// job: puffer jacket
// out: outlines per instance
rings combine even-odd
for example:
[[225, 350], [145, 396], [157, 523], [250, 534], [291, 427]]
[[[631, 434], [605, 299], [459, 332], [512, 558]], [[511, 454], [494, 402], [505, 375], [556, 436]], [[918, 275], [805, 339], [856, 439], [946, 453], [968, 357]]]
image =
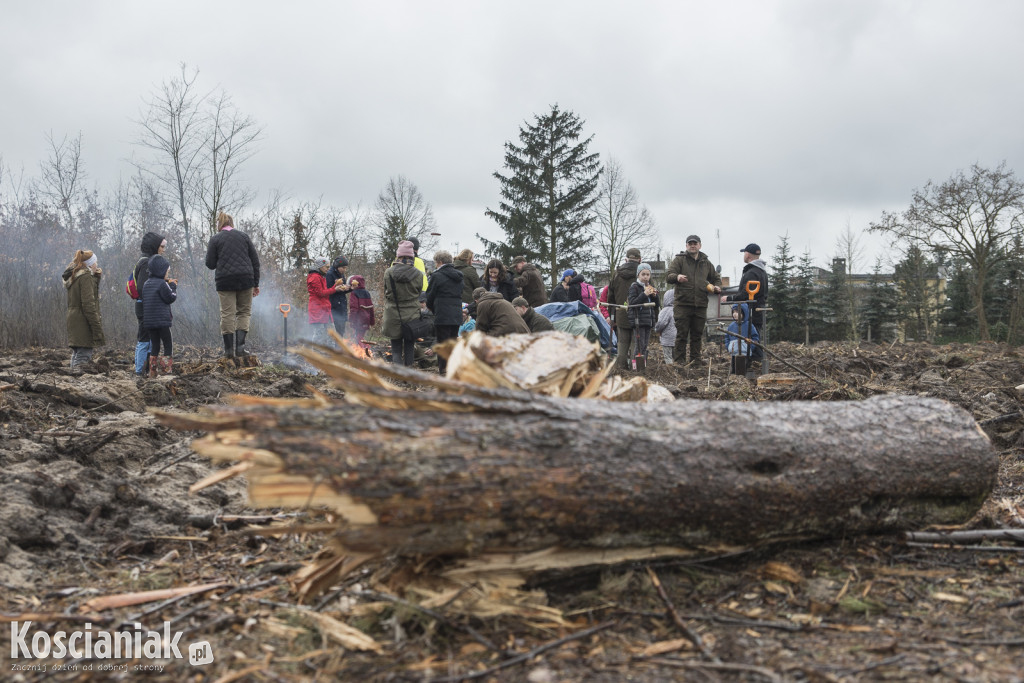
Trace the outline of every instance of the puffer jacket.
[[547, 296], [547, 292], [543, 278], [538, 268], [533, 264], [527, 263], [520, 274], [514, 278], [514, 285], [522, 292], [522, 296], [527, 300], [531, 307], [537, 307], [548, 303]]
[[349, 295], [349, 300], [350, 322], [355, 328], [366, 330], [373, 326], [375, 322], [375, 310], [371, 295], [365, 288], [365, 281], [363, 277], [356, 275], [349, 278], [349, 283], [353, 286], [353, 290]]
[[[637, 278], [638, 261], [627, 261], [616, 268], [614, 275], [609, 286], [608, 297], [608, 304], [626, 305], [630, 288]], [[612, 307], [612, 318], [616, 327], [633, 328], [626, 308]]]
[[142, 289], [142, 300], [144, 305], [143, 328], [148, 329], [171, 328], [173, 318], [170, 306], [176, 299], [176, 284], [164, 281], [169, 265], [167, 259], [158, 254], [150, 258], [148, 269], [150, 275]]
[[[626, 299], [630, 306], [628, 315], [630, 323], [633, 327], [654, 327], [654, 322], [658, 317], [658, 305], [662, 302], [657, 292], [649, 296], [644, 293], [644, 286], [638, 282], [634, 282], [629, 288], [629, 294]], [[649, 303], [653, 303], [653, 306], [642, 306]]]
[[384, 273], [383, 278], [385, 301], [382, 332], [388, 339], [397, 339], [402, 337], [402, 322], [409, 322], [417, 318], [419, 313], [419, 304], [418, 299], [423, 287], [423, 273], [411, 264], [396, 262]]
[[532, 308], [530, 308], [521, 316], [528, 326], [531, 333], [547, 331], [553, 331], [555, 328], [549, 319]]
[[333, 323], [331, 297], [333, 290], [328, 290], [325, 275], [318, 270], [310, 270], [307, 276], [307, 290], [309, 295], [308, 306], [308, 323], [313, 324]]
[[207, 268], [215, 271], [215, 283], [217, 291], [241, 291], [259, 286], [260, 278], [260, 264], [259, 257], [249, 237], [244, 233], [236, 229], [223, 229], [209, 240], [205, 263]]
[[[721, 287], [721, 278], [705, 253], [699, 251], [696, 259], [692, 258], [685, 251], [676, 255], [668, 268], [666, 276], [668, 284], [674, 284], [675, 297], [673, 305], [677, 308], [686, 306], [706, 308], [708, 303], [708, 284]], [[681, 273], [689, 279], [685, 282], [678, 282], [677, 277]]]
[[434, 324], [444, 326], [459, 326], [462, 322], [462, 314], [461, 310], [463, 286], [463, 273], [450, 264], [443, 264], [430, 276], [427, 292], [427, 306], [435, 315]]
[[487, 292], [481, 296], [477, 303], [476, 329], [493, 336], [500, 336], [515, 333], [530, 334], [530, 328], [514, 307], [497, 292]]
[[67, 293], [67, 311], [66, 322], [70, 347], [94, 348], [105, 344], [98, 293], [101, 276], [93, 273], [90, 269], [84, 267], [74, 272], [69, 266], [62, 275], [62, 280]]
[[141, 241], [141, 256], [134, 269], [134, 276], [140, 297], [135, 303], [135, 313], [137, 318], [141, 320], [143, 317], [143, 302], [141, 295], [146, 281], [150, 275], [148, 267], [149, 265], [149, 259], [157, 253], [161, 244], [165, 238], [163, 236], [153, 232], [147, 232], [143, 237]]
[[664, 295], [662, 303], [662, 309], [655, 324], [654, 331], [660, 335], [659, 341], [663, 347], [674, 347], [677, 335], [674, 319], [673, 305], [674, 301], [674, 289], [669, 289]]
[[463, 274], [463, 285], [462, 302], [468, 304], [472, 302], [472, 292], [477, 288], [481, 286], [480, 278], [475, 268], [464, 260], [457, 258], [453, 260], [453, 266]]
[[338, 281], [346, 285], [346, 276], [338, 271], [336, 264], [330, 268], [325, 277], [326, 284], [327, 288], [332, 289], [330, 296], [330, 300], [333, 319], [338, 321], [347, 320], [349, 308], [348, 303], [348, 292], [342, 291], [332, 291]]

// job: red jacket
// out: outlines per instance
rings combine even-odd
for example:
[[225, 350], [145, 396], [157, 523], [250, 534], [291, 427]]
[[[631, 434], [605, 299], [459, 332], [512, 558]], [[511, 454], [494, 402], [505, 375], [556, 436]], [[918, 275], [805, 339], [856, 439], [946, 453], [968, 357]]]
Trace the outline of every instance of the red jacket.
[[350, 283], [355, 287], [349, 295], [349, 323], [356, 328], [367, 329], [373, 326], [375, 322], [375, 312], [373, 302], [369, 293], [365, 288], [365, 279], [359, 275], [350, 277]]
[[[599, 299], [600, 302], [608, 303], [609, 286], [606, 285], [601, 291]], [[610, 320], [610, 312], [608, 306], [599, 306], [600, 311], [603, 316], [606, 320]]]
[[312, 324], [332, 323], [330, 296], [332, 290], [327, 288], [325, 276], [318, 270], [308, 272], [307, 281], [307, 289], [309, 294], [308, 315], [308, 322]]

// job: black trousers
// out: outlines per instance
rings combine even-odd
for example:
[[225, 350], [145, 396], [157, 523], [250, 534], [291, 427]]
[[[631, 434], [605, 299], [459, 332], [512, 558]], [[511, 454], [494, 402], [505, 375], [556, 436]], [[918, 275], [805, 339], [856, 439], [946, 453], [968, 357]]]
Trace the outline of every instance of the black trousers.
[[392, 355], [392, 362], [399, 365], [412, 366], [415, 360], [415, 341], [405, 339], [403, 337], [391, 339]]
[[150, 356], [156, 356], [160, 355], [161, 342], [163, 344], [164, 350], [164, 355], [168, 357], [172, 356], [172, 345], [171, 328], [152, 328], [148, 330], [151, 343]]
[[[439, 343], [448, 339], [456, 338], [458, 334], [459, 325], [435, 325], [436, 341]], [[440, 375], [444, 375], [446, 371], [446, 360], [438, 354], [438, 367]]]

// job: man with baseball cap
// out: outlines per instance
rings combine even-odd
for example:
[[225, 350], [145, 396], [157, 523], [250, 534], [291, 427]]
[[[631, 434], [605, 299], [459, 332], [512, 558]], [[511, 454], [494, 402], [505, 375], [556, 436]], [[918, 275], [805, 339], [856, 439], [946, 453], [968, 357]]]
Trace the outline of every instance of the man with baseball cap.
[[698, 235], [689, 235], [686, 240], [686, 250], [676, 255], [667, 270], [666, 277], [669, 286], [674, 286], [673, 314], [677, 331], [676, 342], [673, 351], [673, 362], [679, 365], [686, 363], [687, 342], [689, 341], [689, 359], [691, 363], [701, 361], [702, 343], [706, 325], [709, 293], [721, 293], [721, 277], [705, 253], [700, 250], [701, 241]]
[[[750, 243], [741, 250], [745, 264], [737, 293], [721, 297], [721, 302], [738, 301], [749, 301], [748, 283], [754, 283], [750, 288], [757, 288], [754, 298], [754, 303], [750, 306], [751, 312], [751, 321], [757, 329], [760, 339], [764, 340], [764, 313], [762, 309], [766, 307], [768, 284], [768, 279], [765, 262], [761, 259], [761, 248], [755, 243]], [[763, 350], [756, 345], [751, 352], [752, 359], [759, 360], [763, 359]]]

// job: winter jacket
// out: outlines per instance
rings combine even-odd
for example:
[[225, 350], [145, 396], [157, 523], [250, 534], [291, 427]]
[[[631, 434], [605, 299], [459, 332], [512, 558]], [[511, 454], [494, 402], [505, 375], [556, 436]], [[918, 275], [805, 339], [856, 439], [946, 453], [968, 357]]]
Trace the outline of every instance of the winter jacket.
[[476, 326], [476, 322], [474, 318], [470, 318], [461, 325], [458, 332], [458, 336], [463, 336], [475, 330]]
[[459, 326], [462, 322], [462, 311], [463, 273], [450, 264], [443, 264], [430, 275], [427, 293], [427, 306], [435, 315], [434, 325], [449, 326]]
[[332, 290], [328, 289], [325, 275], [318, 270], [310, 270], [307, 276], [308, 308], [308, 323], [313, 324], [324, 324], [333, 322], [332, 313], [331, 296]]
[[[629, 289], [637, 278], [638, 261], [628, 261], [617, 267], [609, 285], [608, 300], [609, 304], [623, 305], [627, 304]], [[611, 312], [616, 327], [633, 328], [626, 309], [613, 306]]]
[[143, 312], [143, 328], [148, 329], [171, 328], [173, 318], [170, 306], [177, 299], [176, 284], [165, 281], [169, 265], [167, 259], [158, 254], [151, 257], [148, 267], [149, 276], [142, 290]]
[[553, 331], [555, 328], [549, 319], [532, 308], [530, 308], [521, 316], [528, 326], [531, 333], [547, 331]]
[[531, 307], [537, 307], [548, 303], [547, 291], [542, 277], [540, 272], [535, 265], [527, 263], [520, 274], [514, 278], [514, 284], [521, 292], [523, 297], [527, 300]]
[[414, 259], [414, 265], [416, 269], [420, 271], [423, 275], [422, 291], [426, 291], [428, 284], [426, 269], [424, 261], [420, 258], [417, 255]]
[[570, 279], [568, 288], [564, 287], [562, 282], [556, 284], [551, 293], [549, 303], [563, 302], [568, 303], [582, 300], [582, 292], [581, 285], [584, 280], [584, 276], [580, 273]]
[[654, 327], [654, 331], [660, 335], [659, 342], [664, 347], [674, 347], [676, 339], [676, 328], [674, 320], [673, 301], [674, 303], [674, 289], [669, 289], [664, 295], [662, 303], [662, 308]]
[[727, 301], [749, 301], [749, 296], [746, 290], [747, 283], [753, 281], [761, 284], [754, 298], [755, 305], [750, 314], [751, 321], [757, 326], [763, 325], [764, 312], [755, 309], [765, 307], [767, 298], [768, 280], [765, 262], [759, 258], [745, 265], [737, 293], [731, 294], [727, 297]]
[[98, 293], [101, 276], [84, 267], [75, 272], [69, 267], [62, 273], [62, 280], [67, 293], [67, 313], [66, 322], [70, 347], [94, 348], [105, 344]]
[[149, 259], [157, 253], [161, 244], [165, 238], [163, 236], [153, 232], [147, 232], [143, 237], [141, 241], [141, 257], [138, 261], [134, 269], [134, 277], [140, 297], [135, 303], [135, 313], [137, 318], [141, 320], [143, 317], [143, 301], [141, 295], [145, 282], [149, 277]]
[[[349, 311], [348, 298], [348, 292], [342, 291], [332, 291], [329, 298], [332, 311], [332, 316], [335, 321], [343, 321], [347, 320]], [[337, 266], [333, 266], [328, 271], [325, 277], [327, 288], [333, 290], [338, 280], [343, 284], [347, 283], [345, 275], [341, 273], [337, 270]]]
[[349, 301], [348, 306], [350, 314], [350, 323], [357, 329], [368, 329], [375, 324], [375, 308], [370, 294], [365, 288], [365, 279], [361, 276], [352, 276], [348, 282], [353, 286], [353, 290], [349, 295]]
[[476, 329], [493, 336], [500, 336], [515, 333], [530, 333], [530, 328], [513, 306], [498, 293], [494, 292], [487, 292], [481, 296], [477, 303]]
[[[520, 295], [513, 278], [510, 273], [506, 273], [506, 278], [499, 280], [496, 287], [496, 291], [502, 295], [505, 300], [510, 302]], [[491, 292], [491, 283], [486, 274], [481, 281], [480, 286]]]
[[[674, 257], [667, 271], [667, 282], [674, 287], [675, 294], [674, 307], [679, 308], [687, 306], [707, 309], [708, 301], [708, 284], [721, 287], [721, 278], [704, 252], [698, 252], [696, 260], [687, 253], [682, 251]], [[687, 275], [687, 282], [678, 282], [678, 274]]]
[[464, 260], [457, 258], [453, 260], [453, 266], [463, 274], [463, 285], [462, 302], [468, 304], [472, 302], [472, 292], [477, 288], [482, 286], [480, 280], [479, 276], [475, 268]]
[[402, 322], [412, 321], [418, 316], [419, 308], [418, 298], [423, 286], [423, 273], [410, 264], [396, 262], [386, 270], [383, 277], [385, 301], [382, 332], [388, 339], [397, 339], [402, 337]]
[[[734, 320], [727, 329], [727, 332], [737, 334], [750, 339], [756, 342], [760, 341], [760, 339], [757, 328], [753, 326], [749, 316], [748, 304], [742, 302], [738, 307], [741, 312], [741, 321]], [[744, 340], [730, 334], [726, 334], [726, 342], [727, 348], [731, 355], [747, 355], [749, 344]], [[733, 307], [734, 311], [738, 306], [734, 305]]]
[[[602, 288], [599, 298], [599, 302], [608, 303], [608, 299], [610, 287], [611, 286], [607, 285]], [[598, 308], [605, 320], [610, 322], [611, 314], [609, 307], [598, 305]]]
[[[657, 310], [660, 303], [660, 297], [658, 293], [651, 295], [645, 294], [644, 287], [637, 281], [632, 284], [628, 292], [627, 301], [630, 306], [627, 316], [632, 327], [653, 327], [658, 315]], [[640, 304], [655, 303], [654, 307], [645, 307]]]
[[207, 268], [215, 271], [216, 291], [241, 291], [259, 286], [260, 278], [260, 264], [259, 257], [249, 237], [244, 233], [236, 229], [223, 229], [209, 240], [205, 263]]

